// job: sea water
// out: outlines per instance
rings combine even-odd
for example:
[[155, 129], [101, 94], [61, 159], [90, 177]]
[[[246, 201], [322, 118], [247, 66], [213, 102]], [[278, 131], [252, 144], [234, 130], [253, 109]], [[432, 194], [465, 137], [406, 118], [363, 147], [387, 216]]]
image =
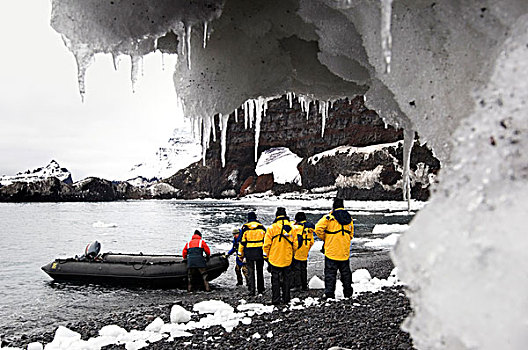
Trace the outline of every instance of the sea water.
[[[260, 199], [252, 200], [136, 201], [85, 203], [28, 203], [22, 204], [0, 203], [0, 255], [2, 263], [0, 270], [0, 336], [30, 334], [53, 330], [57, 327], [99, 313], [127, 311], [136, 305], [172, 303], [185, 291], [169, 289], [128, 288], [105, 286], [56, 283], [39, 268], [59, 257], [65, 258], [83, 254], [86, 245], [95, 240], [102, 244], [101, 252], [160, 254], [181, 254], [182, 249], [196, 228], [201, 231], [212, 252], [226, 252], [231, 248], [232, 230], [241, 226], [246, 220], [248, 211], [255, 211], [263, 224], [267, 226], [272, 223], [277, 206], [285, 206], [292, 220], [297, 211], [304, 211], [314, 223], [330, 209], [330, 201], [298, 201]], [[414, 214], [401, 211], [407, 205], [402, 202], [356, 202], [351, 210], [354, 220], [357, 242], [363, 242], [388, 236], [390, 232], [380, 235], [371, 234], [376, 224], [407, 224]], [[212, 285], [217, 288], [233, 288], [234, 274], [231, 267], [228, 272], [213, 281]], [[312, 250], [311, 256], [323, 254]]]

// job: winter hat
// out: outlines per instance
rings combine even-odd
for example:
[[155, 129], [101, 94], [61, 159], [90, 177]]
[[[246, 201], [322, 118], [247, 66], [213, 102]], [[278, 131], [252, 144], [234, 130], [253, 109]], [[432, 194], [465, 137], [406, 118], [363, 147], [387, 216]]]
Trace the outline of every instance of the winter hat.
[[238, 229], [233, 229], [232, 232], [233, 235], [236, 235], [240, 233], [240, 230]]
[[332, 210], [333, 209], [344, 208], [344, 202], [342, 198], [338, 198], [336, 197], [333, 202]]
[[304, 221], [306, 220], [306, 216], [304, 212], [299, 212], [297, 213], [296, 213], [295, 217], [295, 221], [298, 222]]
[[278, 207], [276, 211], [276, 217], [282, 216], [286, 216], [287, 215], [286, 213], [286, 209], [283, 207]]
[[254, 212], [249, 212], [248, 215], [248, 221], [255, 221], [257, 218], [256, 213]]
[[202, 235], [200, 231], [199, 230], [195, 230], [194, 234], [196, 235], [200, 235], [198, 236], [202, 237]]

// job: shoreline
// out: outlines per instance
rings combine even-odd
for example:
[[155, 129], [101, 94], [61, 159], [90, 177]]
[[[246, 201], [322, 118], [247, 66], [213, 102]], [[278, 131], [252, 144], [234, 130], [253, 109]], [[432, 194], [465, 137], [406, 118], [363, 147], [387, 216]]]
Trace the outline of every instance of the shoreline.
[[[325, 302], [299, 310], [289, 310], [284, 305], [267, 314], [255, 315], [249, 325], [240, 324], [229, 333], [221, 326], [192, 330], [192, 337], [177, 338], [170, 342], [162, 340], [149, 344], [148, 349], [171, 349], [183, 347], [199, 349], [244, 347], [250, 349], [262, 349], [271, 347], [279, 349], [327, 349], [334, 346], [348, 348], [371, 349], [379, 348], [396, 349], [413, 349], [410, 336], [399, 328], [401, 324], [411, 311], [403, 286], [396, 286], [383, 289], [377, 293], [367, 292], [357, 295], [350, 299]], [[83, 340], [98, 336], [98, 331], [105, 325], [116, 325], [128, 330], [142, 330], [159, 316], [164, 322], [170, 322], [170, 311], [173, 304], [178, 304], [191, 311], [193, 305], [204, 300], [221, 300], [234, 307], [243, 299], [249, 302], [268, 304], [271, 299], [271, 292], [269, 274], [265, 274], [266, 290], [263, 296], [248, 298], [246, 286], [232, 287], [216, 287], [213, 292], [175, 293], [173, 302], [150, 300], [146, 304], [132, 305], [130, 310], [116, 313], [110, 311], [91, 315], [87, 315], [86, 319], [69, 322], [63, 326], [81, 334]], [[351, 256], [350, 263], [352, 271], [362, 268], [368, 269], [373, 278], [387, 279], [394, 266], [387, 251], [357, 252]], [[50, 326], [50, 330], [40, 334], [27, 334], [9, 339], [1, 345], [25, 349], [30, 342], [39, 342], [44, 345], [49, 343], [53, 340], [57, 326]], [[309, 265], [309, 279], [315, 275], [320, 276], [321, 258], [323, 254], [316, 254]], [[306, 292], [292, 292], [292, 298], [321, 298], [324, 290], [312, 289]], [[103, 349], [125, 349], [124, 345], [106, 345]], [[228, 271], [232, 273], [233, 286], [235, 280], [232, 264]]]

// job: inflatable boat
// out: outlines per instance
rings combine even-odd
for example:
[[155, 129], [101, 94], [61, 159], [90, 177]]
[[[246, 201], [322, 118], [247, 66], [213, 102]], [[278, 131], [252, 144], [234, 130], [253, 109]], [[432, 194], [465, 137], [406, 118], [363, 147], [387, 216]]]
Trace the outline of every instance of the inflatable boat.
[[[105, 253], [94, 257], [86, 256], [64, 259], [57, 259], [42, 267], [43, 271], [56, 281], [63, 281], [99, 284], [113, 284], [133, 286], [146, 286], [176, 288], [187, 288], [187, 268], [186, 263], [181, 256], [169, 255], [122, 254], [114, 253]], [[219, 276], [228, 269], [229, 261], [220, 253], [211, 255], [207, 262], [207, 279], [211, 281]], [[194, 279], [193, 284], [199, 285], [203, 283], [200, 277]]]

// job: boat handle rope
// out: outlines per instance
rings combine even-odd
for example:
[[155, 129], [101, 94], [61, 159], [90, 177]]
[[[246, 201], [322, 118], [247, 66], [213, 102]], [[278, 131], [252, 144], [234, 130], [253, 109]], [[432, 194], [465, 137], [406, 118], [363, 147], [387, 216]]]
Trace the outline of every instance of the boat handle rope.
[[138, 268], [136, 268], [136, 265], [138, 264], [134, 264], [132, 265], [135, 271], [136, 269], [136, 271], [140, 270], [146, 265], [147, 261], [148, 260], [143, 260], [141, 263], [140, 267]]

